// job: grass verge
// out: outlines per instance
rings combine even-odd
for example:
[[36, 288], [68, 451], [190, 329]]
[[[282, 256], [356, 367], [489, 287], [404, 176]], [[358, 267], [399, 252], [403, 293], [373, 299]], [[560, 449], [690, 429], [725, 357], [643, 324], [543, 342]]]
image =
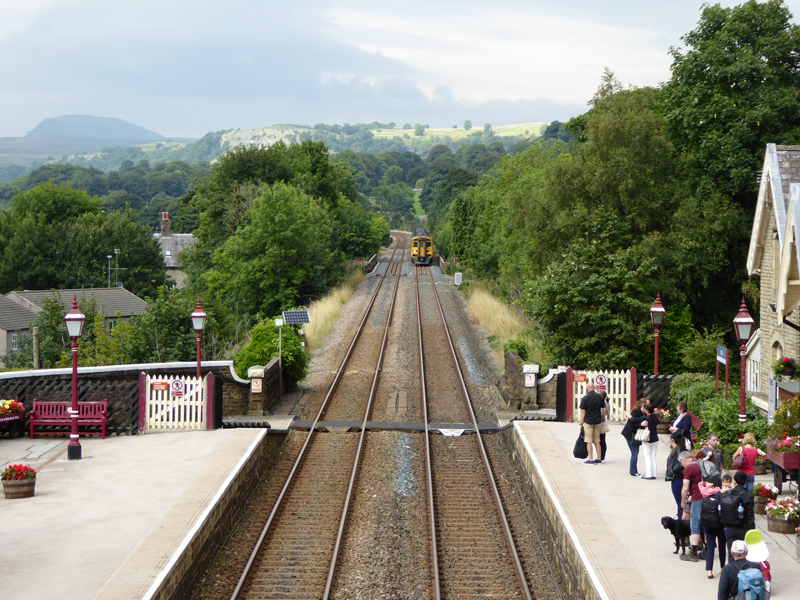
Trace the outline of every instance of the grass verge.
[[333, 332], [336, 322], [339, 318], [342, 306], [351, 298], [354, 290], [366, 277], [361, 271], [356, 271], [347, 278], [343, 284], [336, 288], [326, 296], [312, 303], [308, 308], [310, 322], [304, 327], [308, 353], [320, 347], [325, 338]]

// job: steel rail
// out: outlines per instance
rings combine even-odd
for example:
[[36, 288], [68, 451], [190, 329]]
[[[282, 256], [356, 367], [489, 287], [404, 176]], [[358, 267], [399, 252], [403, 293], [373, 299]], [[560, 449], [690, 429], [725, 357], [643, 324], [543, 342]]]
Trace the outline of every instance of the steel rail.
[[415, 301], [418, 338], [418, 345], [420, 368], [420, 379], [422, 410], [424, 421], [424, 431], [426, 459], [426, 470], [431, 538], [431, 542], [434, 579], [434, 588], [435, 600], [441, 600], [441, 588], [438, 561], [438, 551], [436, 535], [435, 514], [432, 477], [432, 467], [428, 415], [424, 356], [423, 351], [423, 338], [419, 291], [418, 271], [415, 267]]
[[433, 293], [441, 321], [443, 325], [453, 361], [458, 375], [466, 405], [470, 414], [482, 460], [488, 474], [491, 485], [496, 506], [502, 521], [505, 534], [505, 539], [509, 550], [513, 557], [515, 570], [526, 600], [533, 600], [527, 584], [524, 572], [503, 505], [486, 452], [470, 397], [460, 366], [449, 329], [441, 305], [432, 272], [429, 271]]
[[[370, 299], [358, 328], [355, 333], [347, 352], [325, 397], [284, 485], [266, 522], [231, 597], [231, 600], [238, 600], [266, 536], [297, 471], [307, 448], [330, 398], [335, 390], [346, 365], [350, 357], [378, 294], [382, 287], [387, 274], [399, 247], [395, 247], [390, 258], [386, 269], [383, 273]], [[401, 238], [403, 248], [405, 248], [405, 238]]]
[[[381, 345], [363, 420], [358, 444], [341, 518], [327, 580], [323, 600], [329, 600], [345, 526], [349, 511], [349, 508], [356, 479], [367, 428], [367, 424], [376, 391], [385, 353], [386, 345], [401, 276], [403, 262], [401, 257], [401, 261], [394, 269], [396, 274], [394, 287], [392, 293]], [[405, 249], [405, 240], [402, 248]]]

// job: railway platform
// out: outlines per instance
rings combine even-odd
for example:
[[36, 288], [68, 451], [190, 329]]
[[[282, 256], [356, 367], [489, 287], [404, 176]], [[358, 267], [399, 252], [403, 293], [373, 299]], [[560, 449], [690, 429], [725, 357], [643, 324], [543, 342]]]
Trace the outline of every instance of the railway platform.
[[[630, 477], [628, 471], [630, 453], [621, 432], [622, 424], [612, 423], [607, 438], [608, 451], [604, 465], [585, 466], [571, 455], [579, 430], [578, 424], [532, 421], [514, 421], [514, 428], [529, 455], [536, 458], [528, 464], [540, 472], [556, 502], [556, 507], [567, 526], [566, 531], [581, 547], [579, 553], [589, 566], [587, 573], [600, 598], [673, 600], [677, 596], [692, 598], [716, 598], [719, 580], [719, 562], [715, 557], [714, 580], [707, 579], [704, 561], [696, 563], [681, 561], [674, 551], [673, 537], [659, 524], [662, 516], [675, 516], [676, 507], [668, 482], [664, 481], [664, 469], [668, 453], [667, 436], [662, 436], [657, 455], [658, 477], [652, 482]], [[756, 522], [770, 551], [773, 600], [796, 598], [800, 583], [800, 563], [796, 559], [796, 536], [769, 533], [765, 516], [756, 515]], [[772, 474], [757, 477], [756, 481], [771, 482]], [[640, 455], [640, 473], [645, 466]]]

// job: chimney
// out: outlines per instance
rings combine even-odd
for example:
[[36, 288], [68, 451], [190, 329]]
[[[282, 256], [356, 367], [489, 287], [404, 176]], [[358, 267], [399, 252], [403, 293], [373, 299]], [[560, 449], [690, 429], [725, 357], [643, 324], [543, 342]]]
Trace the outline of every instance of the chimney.
[[161, 237], [171, 237], [170, 226], [170, 221], [168, 212], [161, 212]]

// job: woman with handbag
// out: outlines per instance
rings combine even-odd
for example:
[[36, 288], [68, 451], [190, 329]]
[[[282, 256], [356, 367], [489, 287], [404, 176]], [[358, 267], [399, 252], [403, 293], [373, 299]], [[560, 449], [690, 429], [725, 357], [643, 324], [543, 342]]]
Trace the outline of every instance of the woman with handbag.
[[752, 493], [755, 476], [755, 462], [760, 454], [765, 454], [756, 448], [756, 441], [755, 436], [749, 432], [743, 436], [743, 445], [736, 450], [733, 456], [732, 470], [744, 472], [747, 477], [746, 490]]
[[638, 459], [641, 443], [634, 438], [636, 427], [631, 420], [642, 416], [641, 407], [645, 405], [648, 401], [645, 397], [638, 400], [629, 417], [621, 433], [626, 440], [631, 454], [629, 468], [629, 475], [633, 477], [641, 477], [638, 471]]
[[600, 464], [604, 464], [607, 447], [606, 440], [606, 433], [610, 432], [610, 427], [608, 423], [610, 415], [610, 406], [608, 402], [607, 394], [604, 390], [599, 392], [603, 398], [606, 410], [605, 415], [605, 420], [601, 420], [600, 439], [600, 450], [601, 448]]
[[638, 418], [632, 418], [631, 420], [635, 425], [638, 421], [639, 428], [634, 436], [641, 442], [645, 458], [645, 480], [655, 480], [657, 475], [657, 466], [656, 457], [659, 440], [657, 429], [658, 419], [652, 406], [649, 402], [642, 407], [643, 416]]
[[692, 420], [691, 416], [688, 412], [688, 404], [684, 401], [678, 402], [676, 407], [678, 411], [679, 415], [670, 427], [670, 432], [680, 431], [684, 437], [686, 450], [690, 451], [692, 450], [691, 433], [691, 426]]

